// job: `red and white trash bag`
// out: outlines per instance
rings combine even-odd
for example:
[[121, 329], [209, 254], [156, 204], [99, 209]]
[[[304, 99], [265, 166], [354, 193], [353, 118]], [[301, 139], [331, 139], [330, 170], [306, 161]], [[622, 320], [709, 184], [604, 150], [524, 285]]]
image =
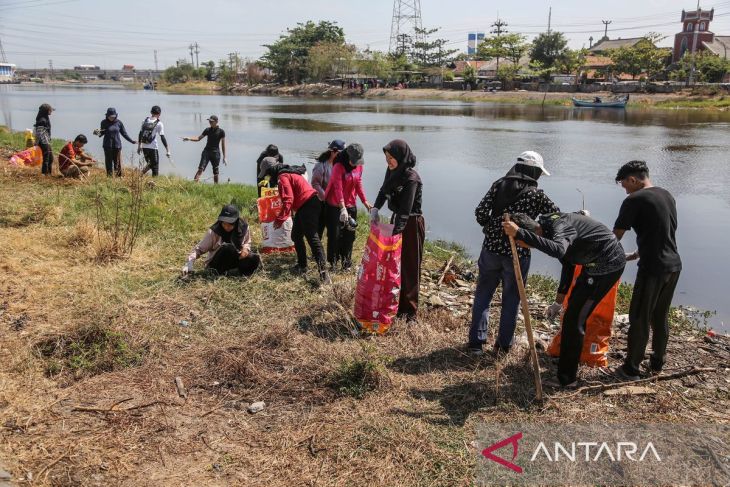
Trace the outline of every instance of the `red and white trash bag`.
[[383, 334], [387, 332], [397, 312], [400, 291], [401, 277], [400, 273], [401, 265], [401, 235], [392, 235], [394, 225], [382, 223], [373, 223], [370, 228], [370, 232], [363, 255], [361, 264], [358, 270], [354, 314], [363, 332], [370, 333]]
[[261, 196], [257, 201], [259, 217], [262, 233], [262, 244], [260, 250], [262, 254], [278, 253], [285, 252], [294, 252], [294, 244], [291, 237], [293, 222], [290, 216], [279, 229], [274, 228], [274, 221], [281, 212], [282, 202], [277, 188], [262, 188]]

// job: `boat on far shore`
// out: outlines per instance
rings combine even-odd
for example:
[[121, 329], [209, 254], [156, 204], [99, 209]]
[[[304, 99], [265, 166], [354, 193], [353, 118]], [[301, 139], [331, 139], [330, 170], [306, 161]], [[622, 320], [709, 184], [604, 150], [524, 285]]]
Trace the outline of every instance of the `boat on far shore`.
[[604, 100], [600, 97], [596, 97], [592, 100], [583, 100], [573, 97], [572, 100], [575, 107], [594, 108], [624, 108], [628, 102], [629, 98], [629, 94], [622, 97], [619, 97], [608, 100]]

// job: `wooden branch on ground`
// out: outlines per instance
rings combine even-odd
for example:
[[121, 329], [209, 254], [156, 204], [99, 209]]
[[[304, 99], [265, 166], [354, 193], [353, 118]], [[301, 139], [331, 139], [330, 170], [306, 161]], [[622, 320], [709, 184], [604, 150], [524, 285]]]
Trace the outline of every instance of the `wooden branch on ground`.
[[437, 287], [440, 287], [453, 262], [454, 258], [453, 254], [448, 260], [440, 277], [438, 281], [437, 282]]
[[87, 407], [81, 406], [77, 406], [72, 408], [73, 413], [74, 412], [107, 413], [126, 412], [141, 409], [158, 404], [170, 405], [163, 401], [158, 400], [131, 407], [124, 409], [120, 409], [114, 410], [113, 408], [117, 405], [131, 399], [126, 399], [117, 403], [116, 403], [110, 408]]
[[174, 381], [179, 397], [186, 399], [187, 397], [187, 392], [180, 377], [175, 377]]
[[606, 390], [617, 388], [629, 385], [636, 385], [654, 382], [671, 380], [699, 374], [718, 371], [720, 368], [712, 367], [701, 368], [697, 367], [693, 367], [675, 373], [651, 377], [634, 381], [626, 381], [589, 386], [584, 386], [569, 394], [555, 397], [562, 399], [574, 396], [582, 393], [593, 392], [602, 392]]

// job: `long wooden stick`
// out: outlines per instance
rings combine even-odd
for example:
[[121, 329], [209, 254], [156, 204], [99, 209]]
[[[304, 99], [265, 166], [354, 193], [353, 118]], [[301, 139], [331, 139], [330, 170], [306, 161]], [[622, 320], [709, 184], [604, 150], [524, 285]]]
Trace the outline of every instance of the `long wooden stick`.
[[[513, 237], [509, 236], [510, 243], [513, 261], [514, 270], [519, 292], [521, 304], [530, 351], [536, 389], [536, 397], [538, 401], [542, 401], [543, 397], [541, 380], [540, 367], [536, 350], [531, 323], [529, 307], [522, 275], [516, 244]], [[504, 221], [509, 223], [510, 219], [509, 214], [504, 214]]]

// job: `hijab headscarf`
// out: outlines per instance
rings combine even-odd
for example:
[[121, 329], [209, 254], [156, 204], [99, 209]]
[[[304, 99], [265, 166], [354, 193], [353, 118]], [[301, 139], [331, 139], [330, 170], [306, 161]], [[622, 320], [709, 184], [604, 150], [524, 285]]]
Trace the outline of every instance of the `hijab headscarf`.
[[395, 139], [383, 147], [383, 153], [389, 153], [398, 162], [398, 166], [393, 170], [387, 169], [384, 181], [381, 190], [385, 194], [390, 193], [393, 189], [402, 184], [403, 177], [407, 170], [411, 169], [415, 166], [417, 161], [415, 156], [406, 142], [400, 139]]
[[510, 205], [516, 201], [526, 192], [538, 186], [537, 181], [543, 171], [537, 167], [533, 167], [518, 163], [511, 168], [504, 177], [496, 181], [494, 185], [496, 192], [491, 213], [493, 216], [502, 214]]
[[51, 128], [50, 117], [50, 113], [52, 108], [49, 104], [43, 103], [45, 104], [40, 105], [36, 118], [36, 126], [40, 125], [48, 128], [49, 134]]

